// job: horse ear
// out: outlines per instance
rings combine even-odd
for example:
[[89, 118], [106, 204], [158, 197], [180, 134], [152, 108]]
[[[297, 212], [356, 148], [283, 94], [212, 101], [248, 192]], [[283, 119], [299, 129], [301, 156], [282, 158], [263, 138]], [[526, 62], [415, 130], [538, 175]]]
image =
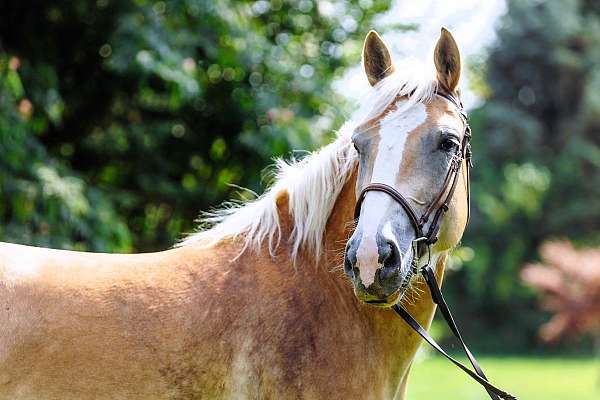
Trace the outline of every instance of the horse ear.
[[394, 68], [391, 56], [387, 46], [377, 32], [371, 30], [366, 36], [363, 48], [363, 64], [369, 83], [373, 86], [393, 72]]
[[434, 52], [434, 61], [437, 72], [437, 79], [443, 88], [451, 93], [455, 91], [459, 82], [461, 71], [461, 66], [460, 53], [457, 45], [451, 33], [446, 28], [441, 28], [441, 33]]

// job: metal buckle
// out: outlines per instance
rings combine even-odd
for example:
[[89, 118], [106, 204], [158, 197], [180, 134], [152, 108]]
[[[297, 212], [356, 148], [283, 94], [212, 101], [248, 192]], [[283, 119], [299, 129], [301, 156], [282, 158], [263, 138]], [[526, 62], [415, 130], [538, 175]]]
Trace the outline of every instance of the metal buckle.
[[[419, 243], [423, 242], [427, 243], [428, 238], [424, 236], [411, 241], [413, 256], [411, 263], [411, 270], [415, 275], [418, 271], [419, 267], [418, 266], [419, 262], [424, 254], [420, 254]], [[426, 245], [427, 251], [427, 263], [424, 265], [429, 265], [431, 258], [431, 245]]]

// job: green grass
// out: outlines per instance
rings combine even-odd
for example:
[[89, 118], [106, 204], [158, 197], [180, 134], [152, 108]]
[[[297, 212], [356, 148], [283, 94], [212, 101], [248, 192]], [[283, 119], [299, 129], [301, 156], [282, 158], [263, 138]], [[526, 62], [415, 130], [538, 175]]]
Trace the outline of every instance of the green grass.
[[[591, 358], [488, 357], [477, 358], [489, 379], [502, 389], [517, 396], [518, 400], [600, 400], [600, 362]], [[488, 399], [487, 392], [465, 374], [446, 360], [439, 357], [430, 357], [414, 363], [409, 379], [408, 400], [473, 400]]]

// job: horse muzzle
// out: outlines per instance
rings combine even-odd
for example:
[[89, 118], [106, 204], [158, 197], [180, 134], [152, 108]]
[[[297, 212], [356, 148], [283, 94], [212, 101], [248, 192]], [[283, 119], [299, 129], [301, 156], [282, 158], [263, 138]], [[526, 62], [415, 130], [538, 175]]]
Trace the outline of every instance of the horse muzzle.
[[395, 243], [387, 240], [377, 240], [377, 255], [373, 255], [371, 263], [359, 262], [354, 242], [349, 240], [346, 250], [344, 264], [344, 271], [353, 284], [356, 297], [364, 303], [381, 307], [389, 307], [396, 303], [407, 287], [412, 275], [410, 268], [402, 268], [406, 264], [402, 258], [400, 250]]

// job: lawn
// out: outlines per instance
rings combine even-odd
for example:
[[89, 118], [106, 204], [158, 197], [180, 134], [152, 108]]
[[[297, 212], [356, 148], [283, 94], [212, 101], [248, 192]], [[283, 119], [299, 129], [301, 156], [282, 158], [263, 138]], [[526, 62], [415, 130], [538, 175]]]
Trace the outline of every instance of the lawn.
[[[488, 357], [477, 358], [489, 378], [501, 388], [517, 396], [519, 400], [600, 400], [600, 362], [591, 358], [544, 358], [522, 357]], [[488, 399], [487, 395], [481, 387], [465, 374], [446, 360], [438, 357], [431, 357], [415, 362], [409, 380], [408, 400], [479, 400]]]

